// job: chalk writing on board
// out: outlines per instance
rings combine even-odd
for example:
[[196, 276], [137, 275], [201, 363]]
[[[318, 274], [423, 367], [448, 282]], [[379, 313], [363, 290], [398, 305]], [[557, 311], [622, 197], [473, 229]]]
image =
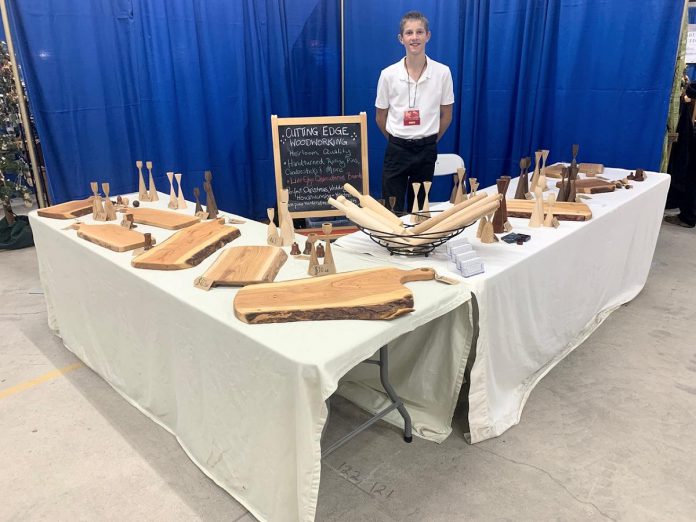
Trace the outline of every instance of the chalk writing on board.
[[289, 211], [294, 212], [303, 212], [329, 210], [334, 209], [327, 202], [328, 198], [344, 194], [343, 186], [346, 182], [358, 187], [362, 186], [363, 170], [361, 146], [361, 132], [360, 123], [279, 125], [278, 132], [282, 180], [283, 186], [289, 190]]

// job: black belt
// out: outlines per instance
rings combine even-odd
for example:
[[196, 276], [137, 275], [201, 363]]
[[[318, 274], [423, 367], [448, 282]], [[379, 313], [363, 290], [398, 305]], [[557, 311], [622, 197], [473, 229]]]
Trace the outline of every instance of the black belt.
[[411, 146], [422, 146], [435, 143], [437, 142], [437, 134], [433, 134], [433, 135], [422, 138], [414, 139], [406, 139], [400, 138], [390, 135], [389, 142], [408, 147]]

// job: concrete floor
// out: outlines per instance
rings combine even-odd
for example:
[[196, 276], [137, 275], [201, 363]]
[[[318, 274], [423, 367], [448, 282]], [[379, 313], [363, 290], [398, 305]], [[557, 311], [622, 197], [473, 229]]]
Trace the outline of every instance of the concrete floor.
[[[659, 240], [651, 274], [644, 291], [628, 305], [620, 308], [580, 347], [551, 372], [531, 394], [520, 424], [496, 439], [470, 446], [461, 435], [467, 413], [461, 408], [456, 413], [454, 433], [441, 446], [415, 438], [413, 445], [404, 444], [397, 429], [380, 422], [323, 462], [317, 521], [581, 520], [696, 520], [696, 273], [696, 236], [693, 230], [664, 225]], [[34, 249], [0, 253], [0, 520], [202, 520], [253, 521], [253, 517], [201, 473], [180, 448], [174, 438], [139, 413], [65, 349], [48, 328]], [[332, 440], [366, 416], [345, 400], [334, 399], [328, 437]], [[66, 373], [45, 375], [59, 368]]]

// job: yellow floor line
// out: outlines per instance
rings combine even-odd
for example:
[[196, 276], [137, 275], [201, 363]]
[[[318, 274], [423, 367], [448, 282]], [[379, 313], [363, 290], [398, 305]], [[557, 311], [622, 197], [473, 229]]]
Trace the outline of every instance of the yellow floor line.
[[48, 381], [54, 379], [79, 368], [83, 367], [84, 363], [78, 362], [59, 369], [57, 369], [30, 380], [0, 391], [0, 400], [20, 392], [31, 388]]

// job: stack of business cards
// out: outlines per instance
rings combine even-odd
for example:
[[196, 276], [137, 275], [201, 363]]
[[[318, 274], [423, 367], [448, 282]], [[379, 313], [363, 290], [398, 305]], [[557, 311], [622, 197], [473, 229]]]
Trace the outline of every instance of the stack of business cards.
[[467, 238], [461, 236], [457, 236], [446, 243], [447, 252], [456, 269], [462, 276], [467, 277], [479, 274], [484, 272], [484, 268], [483, 261], [473, 249], [473, 246], [469, 243]]

